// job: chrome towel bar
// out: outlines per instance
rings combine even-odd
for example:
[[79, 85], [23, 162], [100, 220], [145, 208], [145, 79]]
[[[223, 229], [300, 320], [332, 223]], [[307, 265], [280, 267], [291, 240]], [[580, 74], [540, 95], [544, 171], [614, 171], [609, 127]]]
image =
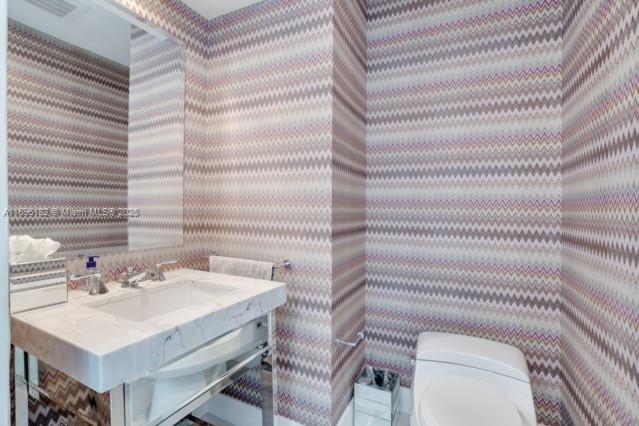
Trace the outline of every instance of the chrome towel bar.
[[365, 334], [362, 330], [362, 332], [358, 332], [356, 335], [356, 339], [353, 341], [346, 341], [339, 338], [335, 339], [336, 344], [341, 345], [342, 345], [354, 348], [358, 346], [365, 338]]

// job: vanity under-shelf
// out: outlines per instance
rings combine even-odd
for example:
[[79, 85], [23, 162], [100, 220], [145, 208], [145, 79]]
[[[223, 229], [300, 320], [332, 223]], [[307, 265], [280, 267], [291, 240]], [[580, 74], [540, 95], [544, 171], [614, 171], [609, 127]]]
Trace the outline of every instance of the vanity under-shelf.
[[[37, 362], [45, 363], [99, 394], [108, 392], [110, 425], [172, 424], [205, 402], [251, 368], [260, 364], [273, 350], [274, 310], [286, 302], [286, 285], [282, 283], [188, 269], [178, 269], [166, 273], [166, 281], [141, 283], [137, 288], [122, 288], [118, 282], [107, 283], [109, 293], [91, 297], [86, 291], [70, 290], [68, 303], [15, 314], [11, 318], [12, 341], [16, 349], [16, 424], [26, 424], [28, 397], [55, 399], [38, 383]], [[272, 383], [263, 383], [263, 387], [272, 389]]]

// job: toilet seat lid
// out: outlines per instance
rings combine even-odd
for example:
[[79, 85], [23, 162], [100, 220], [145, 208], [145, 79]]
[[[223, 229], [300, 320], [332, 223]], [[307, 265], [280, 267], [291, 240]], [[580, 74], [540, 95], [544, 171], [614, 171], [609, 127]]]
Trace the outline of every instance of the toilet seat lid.
[[497, 387], [487, 382], [460, 376], [450, 375], [433, 381], [423, 392], [418, 403], [418, 416], [423, 426], [522, 426], [522, 420], [516, 407], [504, 392]]

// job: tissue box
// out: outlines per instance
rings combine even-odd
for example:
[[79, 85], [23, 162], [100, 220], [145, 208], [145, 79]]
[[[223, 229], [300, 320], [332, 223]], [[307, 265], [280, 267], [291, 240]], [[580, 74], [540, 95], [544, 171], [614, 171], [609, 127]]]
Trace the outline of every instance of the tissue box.
[[354, 424], [360, 426], [396, 426], [399, 419], [399, 402], [400, 380], [398, 374], [389, 370], [365, 366], [355, 384], [354, 395]]
[[52, 258], [34, 261], [10, 263], [9, 268], [9, 280], [11, 313], [16, 313], [28, 310], [67, 302], [67, 258]]

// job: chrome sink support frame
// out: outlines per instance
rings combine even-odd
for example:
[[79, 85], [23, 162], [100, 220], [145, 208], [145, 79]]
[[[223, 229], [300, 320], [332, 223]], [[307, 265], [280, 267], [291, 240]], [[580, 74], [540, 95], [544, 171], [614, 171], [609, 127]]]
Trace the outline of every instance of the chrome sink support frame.
[[[267, 314], [268, 340], [232, 367], [223, 375], [213, 381], [197, 393], [182, 403], [163, 419], [152, 424], [162, 426], [172, 425], [192, 412], [238, 379], [253, 366], [259, 365], [261, 370], [262, 392], [262, 426], [273, 426], [275, 405], [274, 394], [274, 379], [272, 358], [275, 347], [274, 337], [275, 317], [274, 311]], [[15, 402], [16, 426], [28, 426], [28, 398], [54, 400], [47, 392], [38, 385], [38, 359], [19, 348], [15, 346]], [[132, 426], [130, 410], [126, 403], [129, 384], [124, 383], [110, 390], [110, 425], [115, 426]], [[56, 405], [65, 407], [60, 401], [55, 400]], [[95, 419], [85, 419], [84, 420], [95, 421]], [[73, 413], [80, 418], [83, 416]]]
[[275, 393], [274, 386], [273, 361], [273, 356], [275, 345], [275, 312], [273, 311], [268, 314], [267, 320], [268, 332], [268, 344], [269, 350], [263, 354], [260, 367], [262, 406], [262, 426], [274, 426], [275, 410], [275, 402], [274, 397]]

